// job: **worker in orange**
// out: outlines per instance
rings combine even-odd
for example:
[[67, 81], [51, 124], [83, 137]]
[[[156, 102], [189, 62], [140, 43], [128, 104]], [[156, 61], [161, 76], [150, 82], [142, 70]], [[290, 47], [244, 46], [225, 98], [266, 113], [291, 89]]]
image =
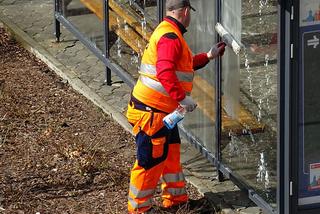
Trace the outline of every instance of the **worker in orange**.
[[133, 127], [133, 132], [136, 138], [137, 154], [137, 158], [131, 172], [128, 201], [128, 209], [129, 213], [150, 213], [152, 206], [152, 198], [158, 183], [161, 180], [162, 198], [163, 207], [168, 208], [187, 202], [188, 198], [185, 188], [185, 181], [180, 162], [180, 139], [177, 126], [170, 130], [163, 125], [163, 118], [169, 113], [175, 110], [179, 105], [185, 108], [187, 112], [193, 111], [197, 105], [190, 96], [194, 71], [205, 66], [210, 60], [222, 55], [225, 50], [225, 43], [221, 42], [215, 45], [206, 53], [201, 53], [193, 56], [183, 36], [190, 23], [191, 15], [191, 10], [195, 10], [190, 4], [189, 0], [166, 0], [166, 11], [167, 15], [154, 31], [147, 46], [144, 51], [139, 72], [140, 76], [132, 92], [132, 95], [128, 106], [127, 115], [128, 120]]

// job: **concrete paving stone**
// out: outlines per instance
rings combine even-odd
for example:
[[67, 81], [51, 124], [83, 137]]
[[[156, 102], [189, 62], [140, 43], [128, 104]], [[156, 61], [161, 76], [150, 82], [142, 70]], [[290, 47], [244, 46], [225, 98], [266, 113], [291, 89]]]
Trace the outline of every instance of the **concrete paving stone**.
[[97, 64], [99, 60], [99, 59], [95, 57], [94, 58], [91, 56], [89, 56], [87, 57], [83, 60], [87, 62], [85, 63], [88, 63], [91, 67], [95, 67]]
[[193, 176], [193, 174], [189, 171], [185, 169], [183, 171], [185, 176], [188, 180], [189, 182], [198, 187], [202, 185], [202, 184], [201, 180]]
[[41, 14], [33, 14], [33, 17], [30, 18], [33, 18], [33, 26], [38, 27], [43, 27], [43, 28], [47, 26], [48, 26], [49, 23], [46, 21], [48, 19], [43, 19], [45, 18], [41, 17]]
[[60, 51], [56, 54], [57, 59], [60, 60], [68, 58], [68, 57], [64, 52]]
[[257, 207], [249, 207], [242, 210], [239, 210], [239, 214], [263, 214], [263, 212], [261, 208]]
[[130, 99], [131, 95], [130, 91], [131, 93], [131, 90], [129, 91], [128, 92], [123, 98], [123, 100], [126, 100], [127, 102], [128, 103]]
[[34, 36], [33, 34], [33, 38], [41, 44], [42, 42], [40, 41], [44, 41], [45, 38], [50, 38], [51, 35], [48, 33], [43, 33], [43, 31], [38, 33], [37, 32]]
[[70, 32], [63, 28], [66, 28], [62, 26], [61, 26], [61, 30], [60, 41], [62, 43], [71, 42], [78, 41]]
[[62, 52], [58, 49], [53, 47], [55, 43], [56, 43], [54, 37], [53, 39], [53, 35], [52, 38], [49, 37], [45, 40], [40, 43], [44, 45], [45, 45], [50, 48], [47, 50], [55, 57]]
[[1, 3], [4, 5], [11, 5], [15, 3], [15, 0], [3, 0]]
[[75, 57], [76, 55], [76, 54], [73, 50], [72, 48], [74, 44], [70, 44], [70, 45], [65, 47], [63, 51], [67, 56], [71, 57]]
[[125, 110], [128, 104], [128, 101], [124, 100], [121, 100], [117, 102], [114, 102], [115, 107], [120, 110], [121, 113], [122, 111], [122, 114]]
[[77, 57], [82, 60], [86, 59], [87, 57], [91, 55], [91, 53], [90, 53], [84, 49], [80, 49], [78, 48], [82, 48], [81, 46], [77, 46], [73, 48], [75, 49], [79, 49], [77, 50], [75, 50], [76, 56]]
[[30, 20], [21, 19], [21, 21], [17, 20], [16, 19], [16, 24], [22, 29], [26, 32], [27, 30], [31, 29], [33, 25], [32, 22], [28, 21]]
[[7, 14], [7, 8], [3, 6], [0, 5], [0, 11], [9, 18], [10, 18]]
[[100, 73], [92, 80], [97, 81], [102, 81], [105, 85], [106, 78], [106, 74], [104, 70], [100, 71]]
[[100, 68], [99, 70], [99, 67], [95, 66], [91, 66], [88, 70], [88, 75], [91, 75], [93, 79], [97, 77], [98, 76], [103, 72]]
[[116, 91], [114, 90], [112, 94], [112, 95], [114, 98], [118, 98], [118, 100], [120, 96], [121, 98], [125, 96], [128, 92], [129, 91]]
[[99, 90], [102, 86], [103, 88], [103, 84], [100, 82], [93, 81], [89, 83], [88, 86], [96, 91], [97, 90]]
[[[52, 32], [44, 32], [40, 33], [39, 37], [35, 38], [36, 41], [40, 43], [38, 44], [49, 46], [48, 44], [53, 43], [51, 42], [55, 42], [55, 38]], [[52, 52], [52, 50], [49, 50], [49, 52]]]
[[97, 66], [101, 67], [105, 67], [105, 64], [99, 59], [98, 58], [97, 65]]
[[108, 104], [114, 106], [114, 103], [117, 101], [111, 98], [110, 99], [106, 98], [105, 98]]
[[233, 210], [237, 211], [238, 213], [241, 209], [242, 210], [247, 208], [243, 206], [238, 206], [233, 204], [232, 206]]
[[82, 63], [83, 60], [80, 58], [76, 56], [70, 56], [68, 59], [68, 63], [75, 67], [81, 63]]
[[82, 69], [75, 67], [74, 70], [77, 75], [82, 76], [86, 76], [86, 75], [90, 76], [88, 73], [88, 69]]
[[117, 83], [112, 84], [112, 87], [114, 87], [114, 91], [126, 91], [131, 90], [129, 86], [128, 87], [125, 83], [121, 82], [118, 82], [120, 83], [115, 84]]
[[28, 18], [27, 18], [23, 16], [22, 15], [19, 11], [15, 11], [7, 10], [9, 11], [4, 11], [5, 14], [9, 17], [16, 17], [14, 21], [18, 26], [25, 26], [23, 25], [33, 26], [33, 21]]
[[[11, 18], [15, 18], [14, 22], [18, 24], [19, 22], [17, 21], [22, 20], [23, 14], [20, 14], [22, 13], [18, 10], [14, 10], [10, 9], [8, 10], [5, 11], [5, 12], [7, 16]], [[26, 21], [28, 20], [30, 23], [30, 20], [27, 19], [27, 20], [24, 20]]]
[[32, 27], [27, 29], [24, 31], [33, 37], [37, 34], [42, 31], [42, 28], [40, 27]]
[[[213, 191], [218, 192], [227, 192], [231, 189], [226, 185], [219, 185], [215, 186], [215, 187]], [[225, 199], [228, 200], [229, 202], [229, 199]]]
[[81, 75], [79, 76], [80, 80], [81, 80], [86, 84], [88, 85], [91, 81], [92, 83], [92, 77], [89, 75]]
[[67, 47], [72, 46], [75, 41], [76, 40], [70, 40], [68, 41], [64, 41], [56, 42], [51, 45], [53, 45], [52, 48], [54, 48], [58, 49], [62, 52], [64, 52], [64, 51]]
[[90, 66], [82, 61], [82, 62], [78, 64], [75, 68], [76, 68], [76, 72], [82, 72], [83, 71], [88, 72], [89, 68], [90, 68]]
[[235, 214], [237, 213], [233, 210], [229, 208], [225, 208], [227, 209], [223, 209], [220, 213], [221, 214]]
[[112, 87], [105, 85], [103, 85], [99, 90], [98, 88], [97, 93], [102, 96], [105, 97], [103, 96], [108, 96], [112, 94]]
[[89, 55], [93, 54], [91, 53], [90, 53], [82, 43], [78, 40], [75, 44], [75, 46], [73, 47], [76, 52], [79, 52], [81, 50], [83, 52], [87, 53]]
[[53, 24], [53, 18], [52, 20], [50, 19], [52, 21], [48, 21], [47, 19], [46, 26], [44, 26], [44, 29], [48, 31], [52, 32], [55, 30], [52, 28]]

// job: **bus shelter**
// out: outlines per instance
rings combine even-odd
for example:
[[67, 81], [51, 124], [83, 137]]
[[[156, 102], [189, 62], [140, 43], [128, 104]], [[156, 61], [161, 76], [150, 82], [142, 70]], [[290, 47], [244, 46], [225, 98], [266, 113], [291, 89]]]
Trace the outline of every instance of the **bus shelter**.
[[[319, 41], [320, 35], [320, 0], [204, 0], [191, 0], [191, 4], [198, 10], [192, 14], [192, 21], [185, 37], [193, 53], [205, 52], [215, 43], [223, 39], [216, 29], [217, 22], [242, 46], [241, 51], [238, 55], [228, 46], [223, 57], [211, 62], [204, 68], [196, 72], [192, 97], [198, 102], [198, 108], [187, 116], [179, 126], [182, 133], [218, 170], [220, 180], [230, 179], [249, 195], [247, 196], [267, 213], [292, 214], [320, 212], [320, 145], [317, 141], [320, 137], [318, 130], [320, 126], [320, 94], [318, 89], [320, 77], [318, 70], [320, 51]], [[153, 30], [165, 15], [165, 0], [55, 0], [55, 11], [54, 15], [56, 40], [60, 41], [61, 25], [71, 32], [106, 65], [106, 84], [112, 85], [111, 71], [118, 76], [132, 88], [138, 76], [140, 58]]]

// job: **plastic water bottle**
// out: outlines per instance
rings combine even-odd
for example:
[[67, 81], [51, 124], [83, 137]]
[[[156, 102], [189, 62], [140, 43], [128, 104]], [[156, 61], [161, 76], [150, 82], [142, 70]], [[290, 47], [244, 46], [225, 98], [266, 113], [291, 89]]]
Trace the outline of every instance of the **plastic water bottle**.
[[163, 118], [163, 121], [165, 125], [168, 129], [173, 129], [179, 121], [181, 121], [184, 117], [186, 113], [186, 111], [182, 106], [178, 106], [174, 111]]

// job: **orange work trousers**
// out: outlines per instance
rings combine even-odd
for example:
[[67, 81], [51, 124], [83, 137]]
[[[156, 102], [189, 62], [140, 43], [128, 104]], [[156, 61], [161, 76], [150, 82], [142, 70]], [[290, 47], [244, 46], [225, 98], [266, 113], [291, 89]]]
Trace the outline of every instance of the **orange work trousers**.
[[161, 180], [162, 198], [163, 206], [167, 208], [187, 201], [188, 197], [185, 188], [185, 181], [180, 162], [180, 139], [178, 129], [177, 127], [171, 130], [167, 129], [164, 125], [162, 120], [166, 113], [152, 110], [149, 108], [144, 109], [143, 106], [130, 102], [128, 106], [127, 116], [128, 120], [133, 126], [133, 132], [136, 137], [137, 157], [131, 172], [128, 201], [128, 209], [129, 213], [143, 213], [150, 209], [152, 205], [152, 198], [156, 190], [157, 185]]

